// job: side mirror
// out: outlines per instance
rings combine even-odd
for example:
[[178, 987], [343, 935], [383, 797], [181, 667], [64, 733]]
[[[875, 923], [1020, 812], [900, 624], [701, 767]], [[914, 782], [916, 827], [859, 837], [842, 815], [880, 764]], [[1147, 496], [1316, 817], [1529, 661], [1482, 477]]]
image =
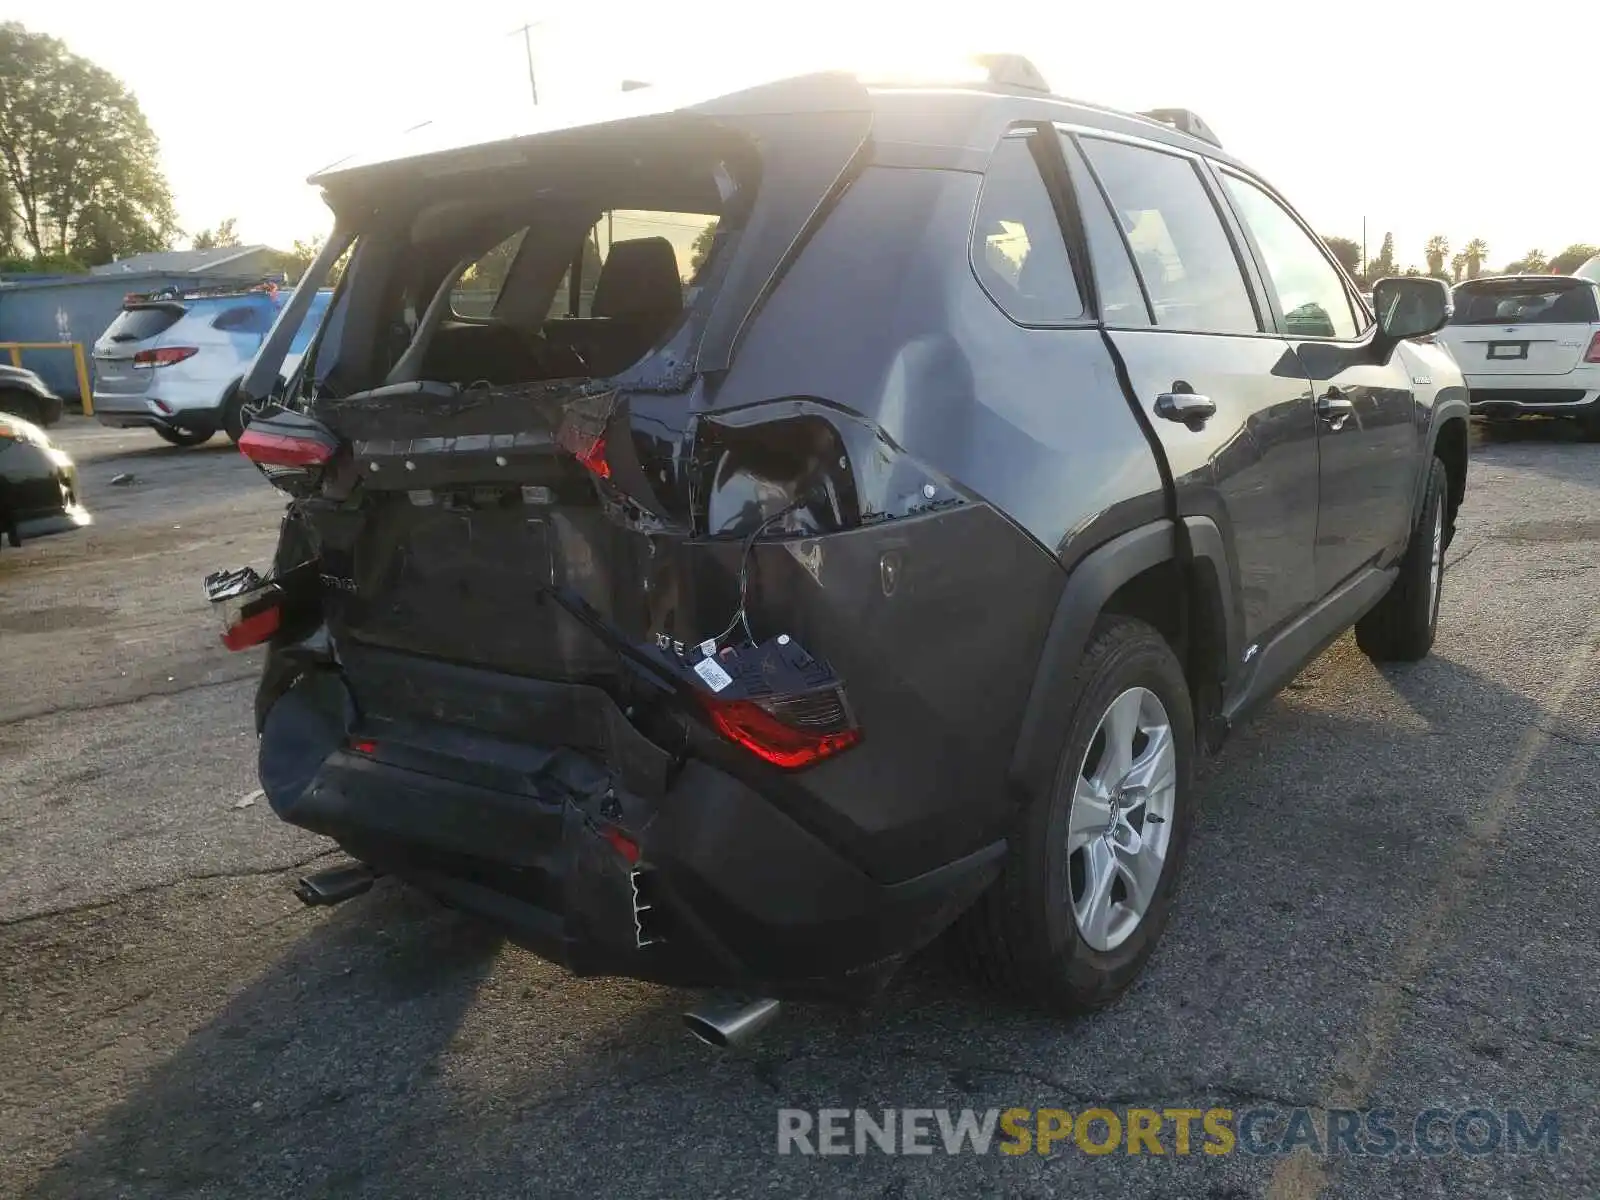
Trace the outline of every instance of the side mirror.
[[1432, 334], [1445, 326], [1455, 314], [1451, 289], [1444, 281], [1430, 277], [1408, 276], [1381, 279], [1373, 286], [1373, 302], [1377, 315], [1379, 335], [1387, 351], [1400, 341]]

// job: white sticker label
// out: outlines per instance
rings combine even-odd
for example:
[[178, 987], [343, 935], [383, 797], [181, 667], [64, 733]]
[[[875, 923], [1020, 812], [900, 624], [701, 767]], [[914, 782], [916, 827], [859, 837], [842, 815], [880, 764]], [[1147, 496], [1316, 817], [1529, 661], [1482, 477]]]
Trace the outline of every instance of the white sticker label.
[[694, 666], [694, 670], [710, 688], [714, 692], [720, 692], [730, 685], [734, 680], [714, 659], [708, 658], [702, 660]]
[[714, 656], [716, 652], [716, 643], [714, 639], [707, 639], [700, 644], [699, 648], [702, 656], [709, 658]]

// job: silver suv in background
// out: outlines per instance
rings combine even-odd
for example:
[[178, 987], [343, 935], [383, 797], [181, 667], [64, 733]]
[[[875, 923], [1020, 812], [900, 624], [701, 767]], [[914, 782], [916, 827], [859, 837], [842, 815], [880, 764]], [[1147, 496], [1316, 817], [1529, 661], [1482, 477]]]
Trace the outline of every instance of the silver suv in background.
[[[290, 294], [270, 286], [246, 290], [171, 292], [128, 296], [122, 311], [93, 346], [95, 412], [101, 423], [115, 427], [148, 427], [173, 445], [191, 446], [203, 443], [220, 429], [237, 443], [247, 419], [238, 385]], [[325, 297], [318, 297], [317, 309], [325, 305]]]

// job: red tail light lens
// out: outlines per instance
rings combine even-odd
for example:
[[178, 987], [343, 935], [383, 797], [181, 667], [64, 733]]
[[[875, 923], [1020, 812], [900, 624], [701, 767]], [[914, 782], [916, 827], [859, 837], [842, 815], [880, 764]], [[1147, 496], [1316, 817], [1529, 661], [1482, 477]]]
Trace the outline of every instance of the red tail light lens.
[[135, 354], [131, 366], [136, 369], [148, 369], [168, 366], [184, 361], [198, 353], [198, 347], [164, 347], [155, 349], [139, 351]]
[[612, 470], [606, 457], [606, 441], [603, 436], [594, 441], [587, 453], [578, 455], [578, 461], [593, 474], [602, 479], [610, 479]]
[[841, 689], [833, 688], [818, 692], [756, 700], [717, 701], [714, 697], [706, 700], [708, 714], [718, 732], [773, 765], [790, 770], [803, 768], [842, 752], [859, 743], [863, 734], [852, 718]]
[[1584, 357], [1584, 362], [1593, 364], [1600, 363], [1600, 333], [1596, 333], [1593, 338]]
[[240, 651], [266, 642], [279, 629], [281, 622], [281, 608], [275, 603], [268, 607], [260, 609], [248, 615], [240, 615], [223, 632], [222, 639], [224, 646], [231, 651]]
[[253, 426], [246, 428], [238, 444], [239, 452], [259, 466], [296, 467], [319, 466], [327, 463], [335, 452], [336, 444], [329, 439], [309, 436], [298, 436], [257, 429]]

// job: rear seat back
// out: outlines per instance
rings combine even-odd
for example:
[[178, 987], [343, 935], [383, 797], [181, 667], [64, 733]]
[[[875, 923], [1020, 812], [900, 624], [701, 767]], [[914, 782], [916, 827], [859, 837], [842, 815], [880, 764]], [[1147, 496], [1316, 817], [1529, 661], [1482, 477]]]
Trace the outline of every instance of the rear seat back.
[[675, 249], [668, 239], [658, 236], [619, 241], [612, 245], [597, 279], [590, 317], [554, 319], [546, 323], [544, 333], [553, 341], [564, 343], [578, 351], [595, 375], [615, 374], [635, 362], [669, 332], [682, 315], [683, 289]]

